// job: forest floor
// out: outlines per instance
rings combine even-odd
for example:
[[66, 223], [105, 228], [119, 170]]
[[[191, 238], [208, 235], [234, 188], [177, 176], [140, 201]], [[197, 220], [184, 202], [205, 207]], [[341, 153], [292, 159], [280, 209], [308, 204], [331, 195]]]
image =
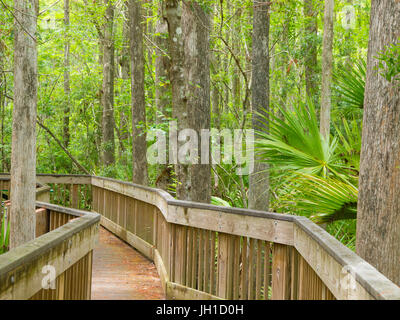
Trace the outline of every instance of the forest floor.
[[155, 265], [137, 251], [121, 240], [113, 235], [105, 229], [101, 227], [99, 231], [99, 241], [97, 246], [94, 251], [93, 260], [92, 300], [158, 300], [165, 299], [161, 284]]

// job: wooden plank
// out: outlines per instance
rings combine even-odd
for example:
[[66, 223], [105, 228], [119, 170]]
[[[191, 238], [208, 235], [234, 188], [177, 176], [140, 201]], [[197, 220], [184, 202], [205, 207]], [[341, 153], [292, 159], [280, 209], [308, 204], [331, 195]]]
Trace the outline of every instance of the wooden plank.
[[114, 222], [107, 218], [101, 215], [101, 225], [112, 233], [116, 235], [136, 249], [145, 256], [151, 260], [153, 260], [154, 251], [154, 247], [150, 244], [146, 242], [132, 233], [121, 227]]
[[273, 245], [272, 275], [272, 300], [290, 300], [290, 267], [291, 247], [275, 243]]
[[78, 186], [77, 184], [73, 184], [72, 186], [71, 184], [71, 188], [70, 199], [71, 207], [74, 208], [78, 209], [79, 202], [78, 193]]
[[171, 282], [167, 282], [167, 291], [166, 293], [167, 299], [176, 300], [224, 300], [219, 297], [197, 290], [175, 283]]
[[240, 297], [241, 300], [247, 300], [248, 298], [248, 258], [247, 253], [248, 243], [248, 239], [247, 237], [243, 237], [242, 246], [241, 260], [242, 268], [241, 272]]
[[[98, 218], [94, 215], [88, 215], [80, 218], [52, 232], [46, 234], [22, 246], [16, 248], [0, 256], [0, 295], [0, 299], [27, 299], [31, 297], [42, 288], [42, 268], [46, 265], [52, 265], [56, 269], [56, 278], [94, 248], [97, 237], [98, 223]], [[37, 259], [38, 255], [42, 258]], [[20, 268], [23, 264], [24, 268]], [[9, 280], [13, 277], [13, 281]]]

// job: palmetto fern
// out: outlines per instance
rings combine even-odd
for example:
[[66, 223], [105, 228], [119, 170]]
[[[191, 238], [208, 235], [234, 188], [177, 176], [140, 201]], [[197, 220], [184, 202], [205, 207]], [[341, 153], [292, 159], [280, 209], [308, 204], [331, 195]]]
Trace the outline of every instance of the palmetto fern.
[[344, 167], [335, 151], [337, 147], [337, 140], [335, 137], [329, 142], [321, 135], [319, 129], [315, 111], [315, 109], [310, 100], [307, 104], [301, 103], [294, 106], [292, 111], [286, 110], [277, 106], [283, 115], [284, 121], [269, 112], [269, 119], [264, 115], [260, 114], [263, 123], [269, 123], [270, 128], [269, 132], [257, 131], [258, 138], [255, 144], [255, 153], [264, 161], [268, 163], [276, 169], [279, 169], [285, 173], [292, 172], [298, 172], [326, 177], [332, 174], [342, 179], [346, 177], [341, 172]]
[[298, 177], [301, 179], [302, 190], [301, 191], [302, 196], [296, 203], [297, 207], [310, 213], [310, 218], [317, 223], [323, 223], [332, 222], [337, 220], [354, 219], [356, 218], [357, 208], [358, 188], [350, 184], [336, 179], [322, 178], [310, 175], [302, 175]]
[[[341, 133], [331, 139], [329, 144], [320, 133], [314, 107], [310, 101], [306, 104], [301, 103], [293, 107], [292, 111], [287, 111], [280, 108], [284, 118], [283, 120], [269, 113], [270, 120], [264, 116], [263, 121], [269, 121], [270, 132], [258, 132], [258, 138], [256, 142], [256, 152], [262, 160], [270, 164], [280, 181], [276, 187], [279, 189], [278, 205], [281, 210], [308, 216], [319, 223], [329, 222], [337, 220], [355, 218], [356, 212], [358, 190], [354, 183], [357, 179], [351, 175], [355, 169], [349, 163], [345, 164], [341, 157], [344, 151], [343, 142], [352, 143], [353, 136], [349, 127], [345, 125], [345, 133]], [[337, 145], [340, 138], [341, 146]]]
[[346, 103], [350, 107], [363, 109], [366, 75], [366, 63], [363, 59], [358, 61], [344, 68], [340, 69], [333, 74], [333, 78], [337, 93], [339, 93], [341, 101]]

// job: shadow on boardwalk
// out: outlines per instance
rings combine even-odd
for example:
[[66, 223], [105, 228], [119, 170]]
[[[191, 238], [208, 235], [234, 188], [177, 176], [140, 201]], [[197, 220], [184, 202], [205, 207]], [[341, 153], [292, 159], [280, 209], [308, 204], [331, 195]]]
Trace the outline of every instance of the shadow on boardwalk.
[[99, 242], [94, 251], [93, 262], [93, 269], [92, 300], [160, 300], [165, 298], [157, 271], [153, 263], [127, 244], [100, 226], [99, 235]]

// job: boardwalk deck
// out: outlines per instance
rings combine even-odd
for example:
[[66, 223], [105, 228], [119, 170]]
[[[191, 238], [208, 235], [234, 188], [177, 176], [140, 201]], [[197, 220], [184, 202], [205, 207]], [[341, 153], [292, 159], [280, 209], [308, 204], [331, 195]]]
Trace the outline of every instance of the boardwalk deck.
[[92, 295], [92, 300], [156, 300], [165, 299], [157, 271], [153, 263], [144, 257], [138, 252], [103, 228], [100, 228], [99, 235], [99, 242], [94, 251], [93, 262], [93, 272]]

